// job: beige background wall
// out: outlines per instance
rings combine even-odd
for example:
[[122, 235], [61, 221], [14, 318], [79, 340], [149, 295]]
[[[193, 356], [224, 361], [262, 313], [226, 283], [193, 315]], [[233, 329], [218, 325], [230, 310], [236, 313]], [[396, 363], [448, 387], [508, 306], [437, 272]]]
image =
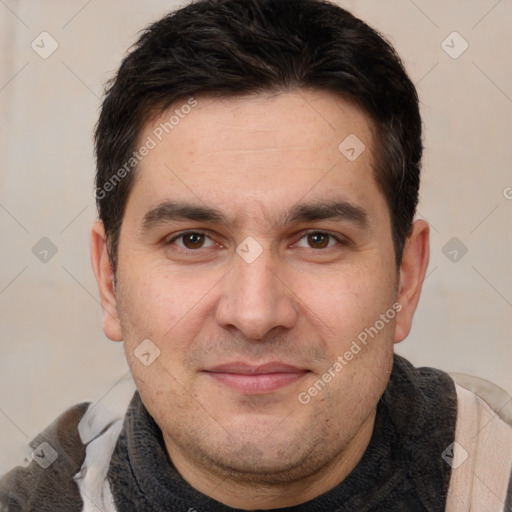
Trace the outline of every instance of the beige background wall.
[[[127, 47], [135, 41], [137, 31], [177, 5], [170, 1], [1, 0], [0, 5], [0, 156], [0, 474], [26, 456], [25, 444], [69, 405], [83, 400], [100, 400], [109, 408], [122, 408], [132, 389], [121, 345], [108, 341], [102, 333], [97, 289], [89, 261], [89, 226], [94, 219], [92, 129], [96, 120], [103, 83], [112, 75]], [[340, 3], [386, 34], [399, 50], [419, 91], [424, 119], [426, 152], [419, 217], [427, 219], [432, 228], [430, 269], [411, 336], [396, 349], [416, 364], [472, 374], [491, 380], [512, 394], [512, 222], [512, 150], [510, 122], [512, 118], [511, 0], [346, 0]], [[47, 263], [39, 260], [31, 250], [42, 237], [48, 237], [57, 250], [54, 256], [44, 242], [39, 251], [49, 250]], [[59, 44], [55, 52], [44, 60], [31, 47], [32, 40], [40, 53], [52, 49], [48, 36], [37, 37], [45, 30]], [[468, 248], [465, 255], [455, 246], [442, 249], [453, 236]], [[470, 45], [458, 58], [454, 58], [466, 45]]]

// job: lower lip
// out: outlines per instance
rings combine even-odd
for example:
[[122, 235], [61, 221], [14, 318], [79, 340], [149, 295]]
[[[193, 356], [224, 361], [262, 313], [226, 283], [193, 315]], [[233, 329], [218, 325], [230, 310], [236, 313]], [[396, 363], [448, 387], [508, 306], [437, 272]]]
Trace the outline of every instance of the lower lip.
[[240, 392], [248, 394], [261, 394], [268, 393], [275, 391], [299, 380], [305, 376], [308, 372], [290, 372], [259, 374], [242, 374], [215, 372], [207, 372], [212, 378], [225, 385]]

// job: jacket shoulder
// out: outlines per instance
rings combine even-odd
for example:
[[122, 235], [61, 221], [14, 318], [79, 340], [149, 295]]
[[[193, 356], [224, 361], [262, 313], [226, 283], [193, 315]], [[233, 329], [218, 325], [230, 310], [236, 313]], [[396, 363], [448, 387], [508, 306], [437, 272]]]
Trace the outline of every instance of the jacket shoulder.
[[55, 419], [52, 423], [36, 436], [29, 444], [31, 451], [31, 459], [27, 466], [17, 466], [0, 478], [0, 512], [13, 512], [35, 510], [45, 510], [73, 512], [82, 510], [82, 500], [76, 484], [72, 477], [80, 470], [86, 453], [86, 447], [79, 433], [79, 425], [92, 404], [84, 401], [69, 408]]

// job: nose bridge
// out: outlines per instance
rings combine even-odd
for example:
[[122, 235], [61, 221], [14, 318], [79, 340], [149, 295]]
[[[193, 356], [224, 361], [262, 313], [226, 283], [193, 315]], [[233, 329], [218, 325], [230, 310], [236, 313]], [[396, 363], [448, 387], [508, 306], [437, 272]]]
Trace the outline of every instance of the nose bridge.
[[261, 310], [265, 305], [270, 309], [271, 302], [276, 300], [278, 292], [275, 274], [271, 269], [275, 266], [270, 250], [266, 249], [255, 261], [248, 262], [242, 258], [236, 258], [234, 277], [234, 288], [232, 292], [248, 305], [256, 306]]
[[[247, 339], [262, 339], [266, 333], [278, 326], [289, 328], [294, 324], [296, 317], [296, 311], [290, 291], [277, 276], [281, 267], [269, 247], [258, 249], [249, 242], [248, 246], [241, 244], [233, 258], [233, 270], [226, 276], [225, 287], [217, 309], [217, 321], [222, 327], [235, 326]], [[255, 258], [255, 251], [260, 252]]]

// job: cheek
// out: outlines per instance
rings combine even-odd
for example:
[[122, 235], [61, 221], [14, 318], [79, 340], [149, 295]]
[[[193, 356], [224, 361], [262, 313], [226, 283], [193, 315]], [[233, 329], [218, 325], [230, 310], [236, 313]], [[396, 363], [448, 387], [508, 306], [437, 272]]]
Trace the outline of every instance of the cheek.
[[214, 280], [209, 274], [191, 274], [186, 271], [172, 271], [164, 264], [147, 265], [143, 262], [135, 262], [131, 267], [140, 269], [139, 273], [129, 272], [119, 273], [120, 283], [118, 299], [121, 319], [121, 323], [130, 328], [128, 339], [132, 332], [157, 339], [165, 339], [172, 335], [173, 331], [179, 331], [181, 325], [190, 323], [201, 310], [201, 301], [213, 286]]
[[187, 286], [186, 281], [191, 281], [165, 271], [162, 267], [153, 266], [138, 273], [119, 272], [119, 286], [118, 303], [119, 315], [124, 336], [124, 346], [127, 362], [144, 404], [157, 418], [164, 417], [167, 410], [185, 407], [190, 398], [186, 391], [190, 386], [189, 377], [184, 370], [183, 362], [191, 342], [196, 334], [200, 309], [194, 307], [201, 298], [193, 290], [202, 288], [194, 281], [194, 287]]
[[159, 372], [179, 376], [181, 382], [187, 378], [185, 364], [186, 358], [191, 346], [198, 337], [207, 320], [215, 285], [219, 277], [211, 273], [194, 275], [186, 272], [172, 272], [163, 265], [148, 266], [138, 273], [119, 272], [118, 310], [123, 333], [126, 356], [135, 377], [145, 381], [155, 374], [155, 368], [150, 373], [137, 357], [144, 342], [158, 357], [154, 362]]
[[125, 343], [132, 344], [142, 337], [151, 339], [157, 342], [166, 330], [172, 329], [178, 318], [183, 302], [178, 299], [179, 294], [166, 275], [158, 276], [150, 271], [140, 276], [131, 275], [127, 278], [120, 279], [118, 299], [118, 306], [121, 324], [125, 331]]
[[392, 271], [383, 268], [366, 266], [362, 267], [353, 266], [341, 267], [335, 272], [318, 272], [313, 275], [301, 274], [296, 277], [297, 294], [305, 305], [304, 312], [314, 324], [324, 331], [327, 338], [331, 338], [337, 334], [340, 341], [357, 336], [365, 328], [373, 325], [379, 318], [381, 314], [385, 314], [392, 306], [395, 296], [395, 277]]

